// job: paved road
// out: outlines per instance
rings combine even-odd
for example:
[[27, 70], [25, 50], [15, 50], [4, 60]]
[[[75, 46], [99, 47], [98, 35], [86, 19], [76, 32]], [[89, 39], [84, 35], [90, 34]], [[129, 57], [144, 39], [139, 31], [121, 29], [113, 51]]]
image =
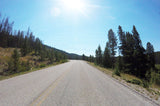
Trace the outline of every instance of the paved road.
[[103, 73], [89, 65], [86, 62], [82, 61], [71, 60], [70, 62], [59, 65], [45, 69], [44, 69], [27, 74], [8, 79], [6, 80], [0, 81], [0, 106], [55, 106], [150, 106], [154, 105], [149, 101], [140, 96], [129, 89], [118, 83]]

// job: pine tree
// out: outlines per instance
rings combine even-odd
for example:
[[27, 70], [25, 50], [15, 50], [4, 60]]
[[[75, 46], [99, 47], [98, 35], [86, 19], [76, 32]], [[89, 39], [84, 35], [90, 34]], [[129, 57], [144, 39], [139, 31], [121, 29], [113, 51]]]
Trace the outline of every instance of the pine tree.
[[89, 57], [89, 62], [94, 62], [94, 58], [91, 54]]
[[122, 56], [119, 55], [117, 58], [116, 64], [116, 68], [120, 71], [118, 72], [125, 72], [123, 71], [124, 69], [123, 60]]
[[60, 61], [60, 53], [56, 51], [55, 52], [55, 61], [58, 62]]
[[29, 53], [29, 48], [28, 39], [26, 35], [25, 37], [22, 48], [21, 47], [21, 52], [22, 56], [24, 56]]
[[43, 50], [42, 48], [39, 55], [40, 55], [40, 60], [43, 61], [45, 60], [47, 53], [46, 55], [47, 52], [45, 51], [47, 51], [45, 46], [43, 44], [43, 48], [42, 46]]
[[96, 51], [96, 64], [101, 65], [102, 65], [102, 51], [100, 45], [99, 45], [97, 50]]
[[21, 42], [21, 34], [20, 29], [17, 34], [17, 45], [15, 45], [19, 48], [20, 48]]
[[133, 24], [132, 34], [133, 32], [133, 36], [135, 43], [134, 41], [135, 45], [135, 49], [140, 48], [138, 47], [142, 47], [142, 43], [140, 38], [139, 35], [139, 34], [135, 26]]
[[85, 60], [85, 55], [83, 53], [82, 58], [82, 60]]
[[98, 50], [96, 48], [95, 55], [95, 63], [98, 64]]
[[31, 52], [34, 48], [35, 44], [34, 46], [35, 38], [35, 36], [34, 38], [32, 31], [29, 35], [29, 41], [28, 39], [29, 45], [29, 51]]
[[107, 41], [105, 49], [103, 56], [103, 66], [107, 68], [111, 68], [112, 66], [111, 60], [111, 56], [109, 48], [109, 43]]
[[119, 26], [118, 29], [119, 42], [120, 42], [119, 48], [119, 52], [122, 56], [124, 54], [125, 46], [126, 48], [126, 43], [125, 38], [126, 40], [125, 31], [124, 33], [121, 26]]
[[0, 46], [5, 48], [6, 47], [10, 46], [8, 45], [9, 41], [9, 36], [11, 35], [12, 31], [13, 22], [10, 23], [9, 20], [8, 16], [7, 18], [1, 18], [1, 15], [0, 18]]
[[155, 66], [155, 60], [154, 49], [153, 45], [149, 42], [147, 44], [146, 52], [147, 54], [148, 66], [149, 69], [153, 68], [154, 70]]
[[145, 52], [145, 50], [142, 45], [141, 39], [140, 39], [138, 31], [137, 31], [135, 26], [133, 26], [133, 30], [132, 30], [134, 42], [133, 45], [134, 43], [134, 56], [133, 54], [134, 58], [134, 63], [135, 75], [140, 77], [144, 78], [147, 70], [147, 64], [146, 66], [147, 62], [147, 58]]
[[53, 63], [54, 61], [54, 53], [53, 49], [49, 51], [49, 57], [50, 63]]
[[123, 60], [125, 67], [124, 65], [125, 69], [125, 71], [124, 69], [125, 73], [133, 74], [134, 72], [134, 63], [133, 58], [134, 60], [133, 56], [134, 50], [134, 40], [132, 34], [128, 32], [126, 32], [125, 36], [126, 34], [125, 47], [124, 49], [123, 47]]
[[19, 56], [20, 58], [19, 53], [17, 49], [14, 49], [14, 51], [12, 55], [13, 61], [13, 68], [14, 66], [13, 72], [18, 72], [19, 70], [19, 64], [20, 66], [19, 61]]
[[112, 29], [111, 28], [108, 32], [108, 38], [109, 42], [108, 40], [109, 44], [109, 48], [111, 52], [112, 62], [112, 68], [114, 68], [115, 61], [115, 57], [117, 46], [117, 38], [114, 33]]
[[98, 47], [98, 62], [101, 66], [102, 62], [102, 51], [100, 45]]

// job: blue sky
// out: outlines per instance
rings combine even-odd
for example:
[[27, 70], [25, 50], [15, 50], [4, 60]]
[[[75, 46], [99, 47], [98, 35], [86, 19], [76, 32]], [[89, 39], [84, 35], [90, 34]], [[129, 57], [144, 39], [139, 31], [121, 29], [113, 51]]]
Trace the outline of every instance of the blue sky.
[[[10, 21], [14, 21], [14, 29], [27, 30], [29, 26], [36, 37], [38, 37], [46, 44], [53, 47], [72, 53], [91, 55], [95, 55], [95, 50], [100, 43], [103, 51], [107, 40], [107, 36], [108, 30], [112, 28], [117, 36], [118, 25], [121, 25], [124, 31], [131, 31], [133, 25], [135, 25], [139, 33], [143, 43], [143, 45], [146, 49], [146, 43], [149, 41], [154, 45], [155, 51], [160, 51], [160, 0], [76, 0], [73, 4], [66, 0], [0, 0], [0, 11], [3, 16], [8, 16], [10, 19]], [[82, 6], [80, 5], [82, 2]]]

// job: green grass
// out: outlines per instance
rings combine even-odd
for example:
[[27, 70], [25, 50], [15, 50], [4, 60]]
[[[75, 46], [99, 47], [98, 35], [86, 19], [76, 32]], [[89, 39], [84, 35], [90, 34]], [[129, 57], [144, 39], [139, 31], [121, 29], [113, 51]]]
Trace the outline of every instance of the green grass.
[[62, 61], [53, 63], [54, 64], [47, 65], [44, 67], [39, 68], [41, 67], [38, 68], [33, 68], [32, 70], [26, 71], [21, 72], [10, 75], [6, 76], [0, 75], [0, 80], [8, 79], [14, 77], [25, 74], [32, 72], [37, 71], [41, 69], [43, 69], [53, 66], [67, 62], [69, 61], [67, 59], [66, 61]]

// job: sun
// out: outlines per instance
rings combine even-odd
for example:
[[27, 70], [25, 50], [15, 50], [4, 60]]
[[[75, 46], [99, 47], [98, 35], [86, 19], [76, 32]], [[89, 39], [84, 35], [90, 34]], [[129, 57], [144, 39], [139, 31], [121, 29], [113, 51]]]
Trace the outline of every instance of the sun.
[[66, 8], [74, 10], [82, 11], [84, 8], [85, 7], [85, 3], [81, 0], [62, 0], [63, 3]]

